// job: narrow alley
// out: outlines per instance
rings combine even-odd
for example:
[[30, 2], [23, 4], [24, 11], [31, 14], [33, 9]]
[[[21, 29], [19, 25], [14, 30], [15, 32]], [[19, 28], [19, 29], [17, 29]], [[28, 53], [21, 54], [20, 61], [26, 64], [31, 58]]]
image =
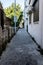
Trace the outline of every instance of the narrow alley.
[[37, 46], [31, 38], [29, 34], [23, 29], [19, 29], [15, 36], [13, 37], [10, 43], [9, 42], [5, 51], [4, 51], [1, 57], [0, 61], [0, 65], [43, 65], [43, 56], [41, 56], [39, 52], [35, 49], [37, 49]]

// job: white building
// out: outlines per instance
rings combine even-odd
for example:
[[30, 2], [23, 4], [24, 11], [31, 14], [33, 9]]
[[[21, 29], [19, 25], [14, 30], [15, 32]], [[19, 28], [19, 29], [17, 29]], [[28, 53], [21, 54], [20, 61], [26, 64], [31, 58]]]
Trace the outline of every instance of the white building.
[[24, 26], [26, 30], [27, 28], [28, 26], [28, 31], [30, 34], [36, 41], [41, 47], [42, 49], [43, 47], [43, 0], [25, 0], [25, 4], [24, 13], [24, 19], [25, 25]]

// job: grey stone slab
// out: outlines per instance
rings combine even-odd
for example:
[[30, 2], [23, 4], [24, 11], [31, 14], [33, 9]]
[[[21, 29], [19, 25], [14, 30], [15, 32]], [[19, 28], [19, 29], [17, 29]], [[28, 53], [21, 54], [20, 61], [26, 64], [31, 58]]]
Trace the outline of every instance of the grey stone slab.
[[0, 60], [0, 65], [43, 65], [43, 56], [41, 56], [39, 52], [36, 50], [37, 46], [31, 38], [29, 34], [23, 29], [19, 29], [19, 30], [13, 38], [9, 44], [8, 44], [6, 49], [3, 53]]

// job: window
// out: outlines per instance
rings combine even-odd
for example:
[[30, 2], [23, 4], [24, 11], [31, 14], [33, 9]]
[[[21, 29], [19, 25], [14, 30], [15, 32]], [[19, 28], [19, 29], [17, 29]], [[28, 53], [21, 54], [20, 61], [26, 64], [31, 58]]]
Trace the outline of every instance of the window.
[[25, 19], [28, 20], [28, 18]]
[[35, 21], [33, 22], [38, 22], [39, 20], [39, 0], [38, 0], [34, 7], [35, 7], [34, 16], [33, 20]]
[[29, 24], [31, 24], [31, 13], [29, 16]]
[[27, 6], [26, 4], [25, 8], [29, 7]]

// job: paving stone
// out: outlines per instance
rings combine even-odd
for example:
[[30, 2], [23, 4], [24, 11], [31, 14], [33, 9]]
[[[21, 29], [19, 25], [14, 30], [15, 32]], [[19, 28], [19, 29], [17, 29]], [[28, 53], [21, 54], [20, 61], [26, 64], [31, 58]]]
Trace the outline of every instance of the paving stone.
[[3, 53], [0, 60], [0, 65], [43, 65], [43, 56], [41, 56], [39, 52], [35, 49], [37, 49], [37, 46], [31, 38], [29, 34], [23, 29], [19, 29], [19, 30], [13, 38], [9, 44], [8, 44], [6, 49]]

